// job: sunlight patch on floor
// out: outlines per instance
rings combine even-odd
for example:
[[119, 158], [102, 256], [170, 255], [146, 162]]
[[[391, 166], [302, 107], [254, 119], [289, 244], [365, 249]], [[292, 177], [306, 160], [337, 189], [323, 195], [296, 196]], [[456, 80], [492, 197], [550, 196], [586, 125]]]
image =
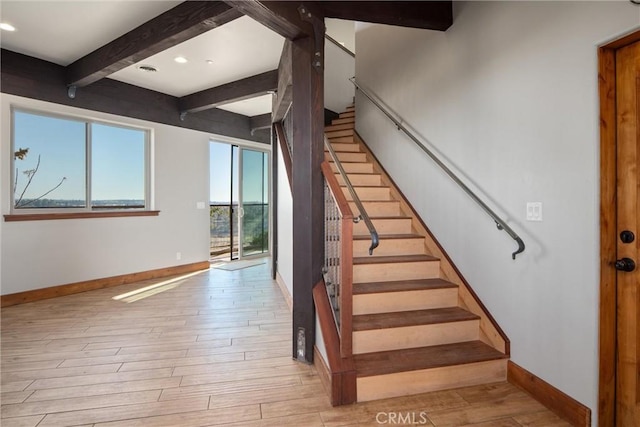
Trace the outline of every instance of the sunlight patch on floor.
[[132, 291], [112, 297], [113, 300], [122, 301], [130, 303], [173, 289], [181, 285], [186, 279], [209, 271], [209, 269], [199, 271], [176, 277], [151, 285]]

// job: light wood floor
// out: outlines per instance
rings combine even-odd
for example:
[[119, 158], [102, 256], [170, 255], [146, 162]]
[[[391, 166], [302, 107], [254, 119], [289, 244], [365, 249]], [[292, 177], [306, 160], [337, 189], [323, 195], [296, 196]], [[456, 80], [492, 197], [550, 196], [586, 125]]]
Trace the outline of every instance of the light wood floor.
[[221, 425], [246, 426], [364, 426], [408, 424], [434, 426], [558, 426], [567, 425], [521, 391], [505, 383], [386, 400], [335, 408], [330, 406], [314, 368], [291, 360], [290, 313], [277, 285], [269, 279], [268, 264], [232, 271], [215, 269], [121, 300], [111, 298], [161, 281], [143, 282], [2, 309], [1, 422], [2, 427], [25, 426], [198, 426]]

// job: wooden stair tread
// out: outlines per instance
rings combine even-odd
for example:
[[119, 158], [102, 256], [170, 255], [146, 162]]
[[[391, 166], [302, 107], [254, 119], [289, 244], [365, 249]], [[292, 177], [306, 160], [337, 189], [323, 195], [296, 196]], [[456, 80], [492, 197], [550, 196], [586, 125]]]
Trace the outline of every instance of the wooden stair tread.
[[354, 257], [353, 262], [354, 265], [369, 264], [400, 263], [409, 262], [438, 261], [439, 259], [434, 256], [419, 254], [421, 255], [408, 255], [386, 256], [375, 257], [371, 256], [365, 257]]
[[[388, 189], [391, 187], [384, 185], [353, 185], [354, 188], [381, 188]], [[348, 188], [346, 184], [340, 184], [340, 187], [344, 188]]]
[[[416, 234], [379, 234], [380, 240], [385, 240], [406, 239], [424, 239], [424, 236]], [[370, 235], [354, 235], [353, 238], [355, 240], [370, 240]], [[371, 217], [371, 219], [388, 218], [409, 218], [411, 217], [394, 216], [392, 217]]]
[[458, 343], [441, 345], [362, 354], [354, 356], [356, 367], [357, 377], [391, 374], [395, 373], [474, 363], [493, 360], [505, 359], [507, 356], [480, 341], [469, 341]]
[[476, 320], [480, 317], [472, 313], [459, 307], [447, 307], [446, 308], [393, 312], [357, 315], [353, 317], [353, 332], [360, 331], [426, 325], [442, 323], [447, 323], [474, 320]]
[[[368, 173], [359, 172], [355, 173], [347, 173], [347, 176], [381, 176], [381, 174], [377, 172], [370, 172]], [[337, 176], [341, 176], [340, 172], [335, 172], [333, 173]]]
[[400, 292], [450, 288], [457, 288], [457, 285], [442, 279], [418, 279], [414, 280], [409, 280], [390, 282], [380, 282], [358, 283], [353, 283], [353, 295], [361, 295], [375, 293]]
[[382, 215], [380, 216], [370, 216], [371, 221], [372, 220], [391, 220], [395, 219], [404, 220], [411, 219], [412, 217], [401, 215], [392, 215], [386, 216]]

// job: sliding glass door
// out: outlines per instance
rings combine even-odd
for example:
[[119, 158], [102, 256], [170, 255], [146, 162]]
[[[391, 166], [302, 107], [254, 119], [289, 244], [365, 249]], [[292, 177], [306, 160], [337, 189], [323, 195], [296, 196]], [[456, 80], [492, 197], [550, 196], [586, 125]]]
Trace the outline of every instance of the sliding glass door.
[[242, 257], [267, 253], [269, 249], [269, 202], [268, 169], [269, 165], [268, 158], [268, 153], [240, 147], [240, 167], [241, 187], [239, 208], [240, 228], [240, 252]]
[[216, 258], [237, 259], [249, 256], [254, 256], [269, 253], [269, 152], [211, 141], [210, 171], [211, 243], [211, 255]]

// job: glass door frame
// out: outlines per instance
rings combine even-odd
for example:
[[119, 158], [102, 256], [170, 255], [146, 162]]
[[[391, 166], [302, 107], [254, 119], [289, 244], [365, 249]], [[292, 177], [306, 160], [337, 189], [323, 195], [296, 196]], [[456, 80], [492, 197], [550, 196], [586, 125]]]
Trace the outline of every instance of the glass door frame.
[[[272, 155], [271, 145], [224, 136], [213, 135], [209, 137], [209, 142], [224, 143], [230, 145], [231, 157], [229, 160], [231, 164], [230, 172], [231, 176], [230, 201], [230, 209], [233, 210], [233, 188], [234, 184], [238, 184], [238, 208], [235, 214], [231, 213], [230, 222], [230, 236], [231, 240], [230, 255], [230, 260], [252, 259], [271, 256], [273, 240], [272, 236], [273, 224], [273, 196], [272, 187], [273, 183], [271, 157]], [[242, 189], [241, 177], [242, 171], [242, 149], [262, 152], [267, 154], [267, 160], [265, 164], [267, 168], [267, 181], [268, 223], [268, 242], [266, 252], [246, 256], [242, 254], [242, 230], [240, 214], [241, 201], [242, 197], [241, 191]], [[234, 253], [233, 244], [233, 220], [237, 219], [238, 229], [238, 250], [237, 257], [233, 258]], [[235, 179], [233, 167], [234, 147], [236, 147], [238, 160], [238, 173]]]
[[[271, 212], [272, 207], [271, 198], [271, 151], [267, 150], [263, 147], [250, 146], [243, 146], [235, 144], [237, 148], [238, 158], [238, 171], [237, 175], [238, 179], [238, 210], [237, 214], [238, 234], [238, 257], [235, 259], [249, 259], [270, 256], [271, 252], [271, 221], [272, 217]], [[245, 229], [243, 219], [245, 215], [244, 200], [244, 168], [245, 164], [244, 159], [245, 151], [249, 151], [261, 153], [268, 156], [265, 160], [263, 157], [263, 167], [266, 166], [266, 172], [267, 182], [262, 182], [264, 194], [264, 186], [266, 183], [267, 189], [267, 203], [268, 209], [267, 214], [268, 230], [268, 241], [266, 250], [259, 253], [246, 255], [244, 254], [245, 244], [244, 240], [245, 234]], [[233, 178], [234, 172], [232, 163], [232, 187], [233, 185]], [[233, 192], [232, 194], [232, 204], [233, 202]]]

